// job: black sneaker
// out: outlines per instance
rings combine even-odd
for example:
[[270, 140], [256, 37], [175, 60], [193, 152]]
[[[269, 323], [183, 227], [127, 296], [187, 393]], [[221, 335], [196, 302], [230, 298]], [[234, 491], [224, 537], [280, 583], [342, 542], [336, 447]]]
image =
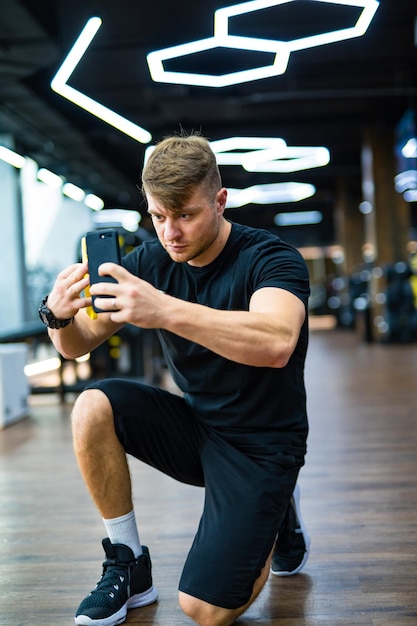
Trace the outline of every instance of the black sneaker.
[[300, 505], [300, 492], [297, 484], [292, 497], [291, 502], [283, 523], [279, 531], [272, 558], [271, 567], [272, 574], [279, 576], [290, 576], [298, 573], [304, 566], [308, 558], [310, 543], [310, 539], [301, 516]]
[[85, 626], [114, 626], [125, 622], [128, 609], [144, 606], [154, 602], [159, 594], [152, 584], [151, 563], [147, 547], [143, 546], [143, 554], [135, 559], [132, 551], [129, 547], [122, 544], [113, 544], [106, 538], [101, 541], [107, 558], [103, 563], [103, 574], [95, 589], [82, 601], [76, 613], [75, 624]]

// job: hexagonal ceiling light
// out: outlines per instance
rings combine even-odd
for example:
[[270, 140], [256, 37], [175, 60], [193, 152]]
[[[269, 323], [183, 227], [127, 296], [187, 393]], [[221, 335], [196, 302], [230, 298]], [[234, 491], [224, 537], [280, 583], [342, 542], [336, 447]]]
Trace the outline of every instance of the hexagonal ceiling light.
[[240, 189], [228, 187], [227, 189], [228, 193], [226, 205], [227, 209], [241, 207], [250, 204], [259, 204], [261, 205], [298, 202], [314, 195], [316, 190], [314, 185], [308, 183], [294, 182], [276, 183], [262, 184]]
[[281, 138], [255, 137], [243, 137], [235, 136], [213, 141], [210, 144], [213, 151], [216, 155], [217, 165], [243, 165], [243, 160], [251, 155], [259, 155], [271, 150], [277, 159], [285, 154], [287, 147], [285, 140]]
[[212, 141], [210, 145], [215, 153], [218, 165], [239, 165], [249, 172], [264, 172], [287, 173], [326, 166], [330, 161], [330, 152], [325, 146], [288, 146], [283, 138], [252, 137], [230, 137], [222, 140]]
[[[263, 9], [285, 4], [297, 0], [252, 0], [219, 9], [214, 14], [214, 36], [199, 40], [151, 52], [146, 56], [152, 79], [156, 82], [183, 84], [211, 87], [222, 87], [283, 74], [286, 70], [291, 52], [314, 47], [361, 36], [365, 33], [379, 5], [378, 0], [310, 0], [314, 2], [327, 3], [358, 7], [363, 9], [355, 24], [351, 27], [286, 41], [236, 36], [229, 35], [229, 18]], [[164, 66], [165, 61], [180, 58], [216, 48], [223, 48], [270, 53], [274, 54], [273, 64], [219, 75], [176, 71], [167, 71]]]
[[241, 157], [241, 163], [243, 168], [249, 172], [265, 172], [286, 173], [326, 166], [330, 161], [330, 152], [325, 146], [286, 146], [285, 151], [272, 149], [268, 150], [261, 150], [249, 153]]

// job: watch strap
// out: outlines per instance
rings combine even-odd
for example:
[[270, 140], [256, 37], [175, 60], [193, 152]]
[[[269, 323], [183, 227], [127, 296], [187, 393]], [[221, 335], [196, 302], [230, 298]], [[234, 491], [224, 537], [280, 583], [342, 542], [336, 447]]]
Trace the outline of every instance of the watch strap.
[[65, 327], [74, 322], [74, 317], [66, 319], [57, 319], [54, 315], [52, 311], [47, 306], [48, 295], [43, 298], [39, 306], [38, 312], [41, 320], [48, 328], [56, 329], [60, 329]]

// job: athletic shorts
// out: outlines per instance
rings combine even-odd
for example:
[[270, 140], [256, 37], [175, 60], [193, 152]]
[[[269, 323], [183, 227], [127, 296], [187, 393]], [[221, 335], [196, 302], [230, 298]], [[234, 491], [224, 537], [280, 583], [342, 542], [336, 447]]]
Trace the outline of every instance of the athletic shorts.
[[259, 576], [273, 547], [277, 532], [285, 516], [303, 459], [279, 451], [274, 447], [256, 445], [256, 435], [215, 430], [201, 424], [196, 418], [184, 399], [165, 390], [128, 380], [110, 379], [91, 384], [88, 388], [97, 388], [106, 394], [113, 408], [116, 433], [126, 452], [181, 482], [205, 488], [204, 508], [195, 537], [185, 563], [179, 585], [181, 591], [217, 606], [233, 610], [249, 602], [255, 581]]

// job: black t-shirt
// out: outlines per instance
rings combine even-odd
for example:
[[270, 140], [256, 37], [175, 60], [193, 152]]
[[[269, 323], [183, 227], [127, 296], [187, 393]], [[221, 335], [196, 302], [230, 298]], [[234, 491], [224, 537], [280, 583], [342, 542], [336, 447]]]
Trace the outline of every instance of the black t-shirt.
[[[307, 429], [306, 399], [304, 381], [304, 365], [308, 340], [307, 315], [297, 346], [287, 365], [283, 368], [256, 367], [239, 364], [218, 355], [204, 347], [161, 329], [157, 330], [171, 375], [198, 419], [221, 432], [254, 435], [257, 442], [273, 442], [288, 450], [300, 451], [304, 449]], [[302, 300], [307, 310], [309, 291], [308, 271], [300, 253], [270, 232], [233, 223], [229, 238], [223, 250], [213, 262], [203, 267], [195, 267], [185, 263], [174, 262], [156, 239], [142, 244], [123, 259], [123, 265], [131, 272], [168, 294], [184, 300], [222, 310], [248, 310], [251, 296], [257, 290], [264, 287], [275, 287], [287, 290]]]

